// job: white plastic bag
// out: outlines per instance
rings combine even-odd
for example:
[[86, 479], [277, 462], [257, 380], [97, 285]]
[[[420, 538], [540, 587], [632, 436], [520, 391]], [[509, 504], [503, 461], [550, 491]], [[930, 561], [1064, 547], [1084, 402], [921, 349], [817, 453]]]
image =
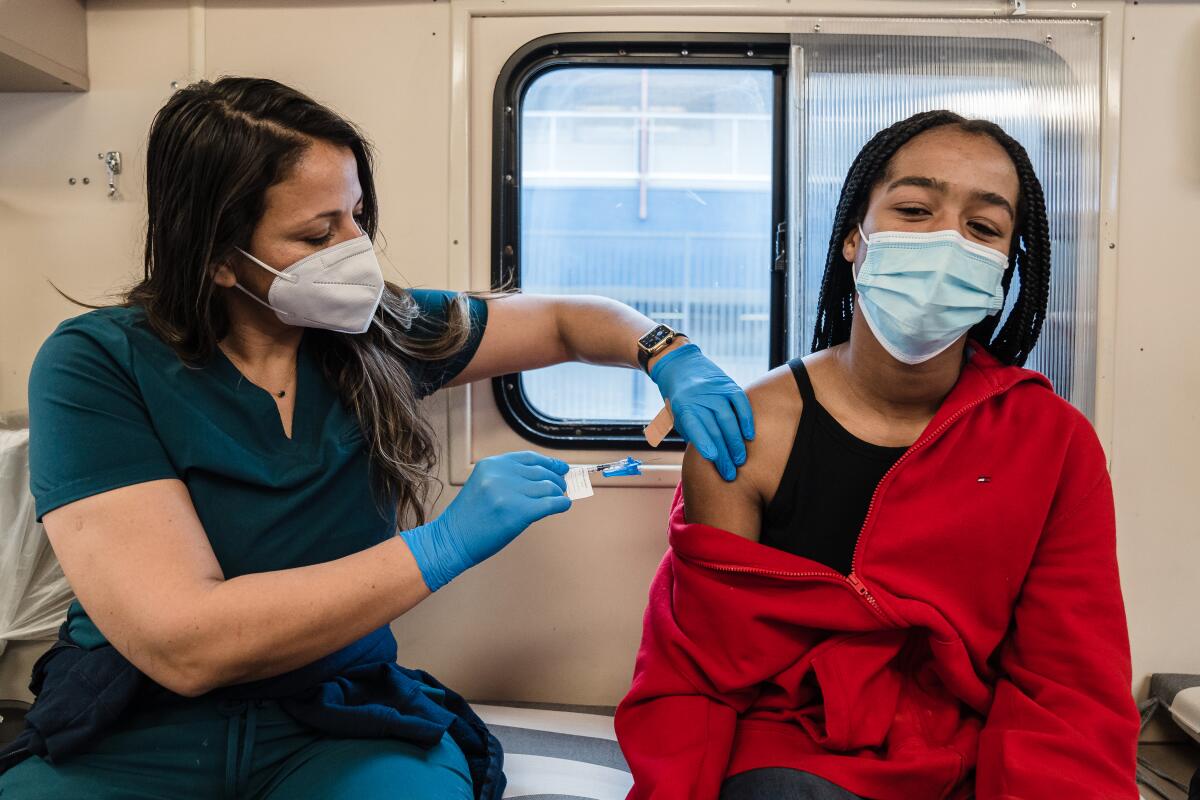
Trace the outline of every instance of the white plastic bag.
[[43, 526], [35, 521], [35, 508], [29, 485], [28, 446], [29, 429], [0, 430], [0, 656], [10, 640], [51, 639], [64, 619], [73, 595], [47, 539]]

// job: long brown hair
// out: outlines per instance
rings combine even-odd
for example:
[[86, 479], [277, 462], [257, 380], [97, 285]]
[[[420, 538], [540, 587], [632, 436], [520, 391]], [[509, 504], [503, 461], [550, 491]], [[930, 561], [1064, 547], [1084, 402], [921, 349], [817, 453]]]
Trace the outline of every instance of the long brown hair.
[[[214, 82], [200, 81], [176, 92], [156, 115], [149, 134], [146, 175], [148, 212], [143, 279], [128, 292], [124, 303], [144, 309], [150, 326], [187, 364], [206, 364], [229, 329], [225, 304], [216, 299], [213, 266], [233, 257], [236, 247], [245, 249], [264, 211], [266, 189], [284, 179], [314, 139], [345, 147], [353, 152], [363, 195], [360, 227], [374, 241], [379, 223], [370, 144], [353, 124], [298, 91], [268, 79], [226, 77]], [[396, 507], [397, 522], [425, 522], [424, 503], [433, 480], [437, 449], [432, 429], [418, 411], [419, 394], [407, 368], [412, 361], [444, 358], [461, 349], [470, 334], [466, 299], [459, 296], [451, 306], [445, 326], [434, 339], [409, 335], [421, 311], [408, 291], [389, 282], [369, 331], [356, 336], [315, 329], [306, 332], [306, 341], [347, 409], [356, 416], [368, 448], [376, 493], [384, 507]]]

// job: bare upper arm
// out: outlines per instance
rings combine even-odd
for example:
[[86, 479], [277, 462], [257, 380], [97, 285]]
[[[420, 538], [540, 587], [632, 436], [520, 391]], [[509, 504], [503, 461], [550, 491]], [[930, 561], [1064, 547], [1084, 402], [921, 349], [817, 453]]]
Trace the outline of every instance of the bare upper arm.
[[70, 585], [93, 622], [116, 649], [152, 678], [169, 687], [178, 681], [170, 662], [173, 646], [188, 630], [205, 590], [224, 577], [183, 482], [168, 478], [119, 488], [73, 502], [47, 513], [44, 518], [46, 532]]
[[[757, 491], [747, 476], [747, 466], [740, 468], [734, 481], [726, 482], [711, 463], [700, 456], [695, 447], [690, 444], [685, 453], [682, 476], [686, 520], [690, 523], [701, 523], [726, 530], [752, 540], [758, 539], [761, 514], [761, 505]], [[753, 457], [748, 449], [748, 465]]]
[[557, 326], [556, 297], [516, 293], [487, 299], [488, 321], [478, 348], [470, 362], [448, 385], [453, 386], [464, 385], [480, 379], [538, 368], [565, 361], [570, 356], [562, 345]]
[[759, 540], [763, 511], [772, 499], [789, 456], [801, 410], [801, 400], [790, 370], [785, 366], [772, 371], [748, 387], [746, 391], [754, 413], [756, 433], [755, 439], [747, 443], [747, 461], [738, 471], [734, 482], [725, 482], [711, 464], [690, 446], [685, 453], [683, 468], [683, 486], [686, 520], [691, 523], [702, 523], [726, 530], [754, 541]]

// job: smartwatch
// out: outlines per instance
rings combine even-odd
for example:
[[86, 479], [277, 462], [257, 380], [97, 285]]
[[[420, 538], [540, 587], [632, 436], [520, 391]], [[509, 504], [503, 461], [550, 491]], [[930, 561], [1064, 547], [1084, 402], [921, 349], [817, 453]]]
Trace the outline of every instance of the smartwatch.
[[637, 340], [638, 351], [637, 355], [639, 364], [643, 370], [648, 372], [648, 363], [650, 359], [664, 350], [673, 343], [675, 339], [686, 335], [663, 324], [658, 324]]

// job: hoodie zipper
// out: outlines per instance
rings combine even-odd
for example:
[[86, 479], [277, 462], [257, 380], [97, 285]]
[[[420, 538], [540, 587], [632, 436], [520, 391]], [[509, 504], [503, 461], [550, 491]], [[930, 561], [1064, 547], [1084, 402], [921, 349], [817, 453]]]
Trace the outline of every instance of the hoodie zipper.
[[[864, 521], [859, 533], [852, 558], [851, 576], [856, 576], [859, 550], [865, 532], [869, 524], [876, 505], [880, 489], [892, 474], [915, 452], [939, 437], [947, 428], [971, 410], [1000, 393], [1000, 387], [993, 390], [962, 407], [944, 421], [933, 431], [912, 445], [884, 474], [872, 494]], [[860, 592], [873, 601], [861, 582], [854, 579], [861, 588]]]
[[933, 431], [915, 443], [891, 466], [878, 483], [872, 495], [864, 521], [857, 537], [849, 576], [832, 570], [795, 572], [731, 565], [699, 560], [694, 563], [711, 569], [724, 572], [793, 578], [808, 577], [819, 577], [845, 584], [867, 603], [869, 608], [881, 619], [889, 624], [894, 624], [857, 574], [857, 566], [860, 546], [876, 504], [880, 488], [908, 457], [937, 438], [951, 425], [971, 410], [1000, 393], [1003, 389], [995, 389], [962, 407], [944, 421]]
[[785, 578], [819, 578], [849, 586], [855, 593], [866, 601], [870, 609], [881, 619], [891, 625], [893, 624], [853, 570], [849, 576], [832, 570], [816, 571], [791, 571], [773, 570], [755, 567], [739, 566], [703, 560], [695, 560], [694, 563], [706, 568], [716, 571], [739, 574], [749, 574]]

